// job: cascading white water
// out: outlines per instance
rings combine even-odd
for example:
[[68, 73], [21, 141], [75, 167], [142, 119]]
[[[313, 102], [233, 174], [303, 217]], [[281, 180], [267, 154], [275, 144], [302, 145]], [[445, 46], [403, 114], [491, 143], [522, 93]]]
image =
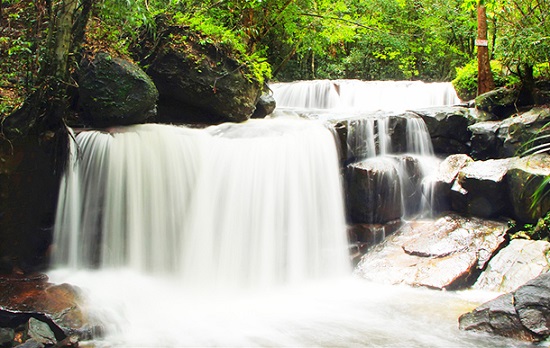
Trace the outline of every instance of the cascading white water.
[[469, 299], [465, 294], [376, 285], [350, 277], [339, 167], [334, 139], [327, 129], [313, 121], [281, 119], [222, 125], [201, 130], [170, 126], [145, 125], [79, 133], [72, 164], [63, 181], [58, 209], [55, 242], [56, 269], [48, 273], [52, 282], [67, 282], [80, 286], [87, 295], [90, 311], [105, 328], [105, 336], [92, 343], [99, 347], [259, 347], [351, 347], [451, 347], [517, 346], [517, 342], [490, 338], [458, 330], [456, 318], [479, 303], [479, 299]]
[[269, 122], [251, 121], [245, 125], [223, 125], [203, 130], [157, 125], [143, 125], [124, 128], [107, 133], [96, 131], [80, 133], [77, 138], [80, 157], [64, 180], [56, 229], [56, 264], [76, 267], [128, 268], [140, 271], [173, 274], [189, 286], [204, 288], [239, 288], [251, 286], [269, 286], [307, 279], [346, 274], [349, 269], [341, 188], [334, 140], [330, 132], [322, 126], [303, 121], [274, 120]]
[[[348, 125], [347, 143], [348, 151], [352, 156], [348, 161], [359, 162], [368, 159], [373, 166], [376, 161], [383, 161], [385, 165], [393, 168], [385, 175], [395, 175], [389, 182], [400, 182], [397, 192], [401, 193], [395, 204], [401, 204], [403, 218], [409, 218], [418, 214], [430, 216], [434, 207], [433, 188], [434, 181], [431, 175], [437, 170], [439, 160], [435, 158], [429, 132], [424, 122], [420, 117], [404, 112], [408, 109], [435, 106], [457, 105], [460, 101], [451, 83], [426, 83], [419, 81], [371, 81], [349, 80], [315, 80], [286, 83], [276, 83], [269, 86], [280, 110], [276, 115], [295, 112], [307, 118], [330, 120], [334, 122], [345, 120]], [[414, 161], [415, 173], [411, 173], [411, 165]], [[401, 111], [405, 116], [398, 116]], [[399, 132], [399, 127], [405, 130]]]
[[350, 80], [313, 80], [309, 81], [299, 81], [288, 83], [274, 83], [269, 85], [279, 108], [335, 109], [344, 110], [360, 110], [364, 112], [370, 112], [378, 110], [389, 111], [403, 111], [407, 109], [431, 106], [440, 106], [458, 104], [460, 101], [451, 83], [427, 83], [420, 81], [372, 81]]

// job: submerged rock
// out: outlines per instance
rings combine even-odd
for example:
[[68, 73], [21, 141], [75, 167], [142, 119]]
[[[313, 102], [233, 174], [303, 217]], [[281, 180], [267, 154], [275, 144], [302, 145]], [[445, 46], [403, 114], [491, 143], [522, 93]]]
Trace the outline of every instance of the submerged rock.
[[471, 312], [462, 315], [459, 319], [459, 329], [485, 332], [506, 337], [530, 341], [540, 341], [550, 337], [550, 273], [547, 272], [530, 281], [513, 292], [501, 296], [480, 306]]
[[473, 283], [472, 279], [484, 268], [491, 257], [500, 247], [505, 240], [505, 235], [508, 228], [506, 222], [481, 220], [476, 218], [468, 218], [452, 214], [440, 218], [434, 221], [419, 221], [411, 222], [389, 237], [381, 244], [368, 251], [362, 259], [355, 271], [357, 275], [372, 281], [390, 284], [403, 284], [441, 289], [453, 289], [465, 287]]
[[480, 276], [472, 288], [499, 292], [508, 292], [516, 289], [530, 280], [550, 270], [550, 243], [545, 241], [523, 240], [525, 239], [514, 239], [494, 257], [490, 261], [486, 270]]

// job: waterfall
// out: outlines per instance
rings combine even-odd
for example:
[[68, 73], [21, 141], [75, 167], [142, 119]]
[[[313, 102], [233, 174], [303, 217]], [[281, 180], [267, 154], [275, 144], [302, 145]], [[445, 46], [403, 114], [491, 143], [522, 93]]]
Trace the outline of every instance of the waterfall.
[[165, 125], [140, 125], [116, 129], [109, 132], [87, 131], [77, 135], [78, 157], [64, 179], [56, 228], [56, 264], [75, 267], [128, 268], [139, 271], [172, 275], [190, 286], [202, 288], [235, 288], [273, 285], [344, 274], [349, 270], [344, 215], [336, 149], [332, 135], [323, 125], [305, 121], [274, 120], [266, 122], [252, 121], [242, 125], [228, 124], [201, 130]]
[[269, 85], [279, 108], [337, 109], [342, 110], [360, 110], [364, 112], [380, 110], [389, 111], [403, 111], [408, 109], [432, 106], [441, 106], [458, 104], [460, 101], [451, 83], [427, 83], [420, 81], [372, 81], [350, 80], [313, 80], [309, 81], [299, 81], [288, 83], [274, 83]]
[[[478, 302], [450, 292], [436, 292], [423, 289], [381, 286], [351, 278], [339, 158], [332, 132], [317, 121], [281, 118], [215, 126], [202, 129], [150, 124], [80, 132], [73, 147], [72, 161], [61, 186], [54, 240], [54, 268], [47, 273], [53, 283], [72, 283], [83, 289], [91, 315], [99, 321], [105, 335], [89, 343], [99, 347], [292, 347], [303, 346], [450, 347], [490, 347], [501, 345], [503, 341], [459, 331], [456, 322], [457, 316]], [[357, 137], [349, 136], [347, 146], [361, 164], [380, 160], [378, 166], [400, 154], [428, 154], [432, 152], [422, 121], [412, 118], [404, 123], [380, 114], [348, 121]], [[347, 86], [340, 84], [306, 94], [311, 107], [336, 108]], [[391, 179], [395, 187], [406, 185], [398, 180]]]
[[[346, 164], [362, 162], [361, 166], [350, 169], [352, 178], [360, 169], [373, 174], [368, 180], [372, 192], [366, 193], [366, 201], [379, 200], [382, 202], [369, 203], [373, 206], [399, 206], [403, 218], [408, 219], [418, 215], [431, 216], [434, 210], [434, 181], [431, 174], [436, 171], [440, 160], [435, 157], [429, 132], [423, 120], [418, 116], [405, 110], [414, 108], [452, 105], [460, 102], [451, 83], [426, 83], [419, 81], [371, 81], [349, 80], [314, 80], [286, 83], [275, 83], [270, 86], [279, 110], [274, 117], [295, 113], [305, 118], [325, 120], [334, 123], [340, 122], [346, 124], [347, 132], [346, 140], [347, 152]], [[369, 218], [355, 222], [386, 222], [383, 216], [374, 211], [368, 213]]]

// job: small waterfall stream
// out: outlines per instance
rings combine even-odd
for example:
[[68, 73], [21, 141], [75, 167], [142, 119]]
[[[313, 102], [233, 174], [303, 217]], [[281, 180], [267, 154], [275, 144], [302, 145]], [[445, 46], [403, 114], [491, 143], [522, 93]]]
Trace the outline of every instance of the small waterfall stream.
[[[105, 328], [105, 336], [92, 343], [99, 347], [211, 347], [215, 346], [340, 347], [474, 347], [511, 346], [515, 343], [458, 331], [456, 318], [480, 302], [470, 294], [383, 286], [352, 278], [347, 241], [343, 194], [337, 147], [333, 135], [320, 121], [283, 118], [195, 129], [164, 125], [141, 125], [101, 131], [85, 131], [77, 135], [72, 164], [62, 183], [55, 234], [55, 268], [48, 273], [53, 282], [67, 282], [80, 286], [88, 296], [90, 311]], [[366, 148], [363, 160], [385, 157], [394, 152], [391, 140], [384, 140], [387, 119], [374, 117], [364, 120], [368, 126], [357, 128], [356, 148]], [[406, 153], [430, 154], [430, 144], [415, 138], [422, 135], [420, 122], [413, 120], [407, 123]], [[348, 88], [347, 83], [340, 82], [340, 94]], [[376, 144], [369, 143], [375, 138], [382, 139]]]

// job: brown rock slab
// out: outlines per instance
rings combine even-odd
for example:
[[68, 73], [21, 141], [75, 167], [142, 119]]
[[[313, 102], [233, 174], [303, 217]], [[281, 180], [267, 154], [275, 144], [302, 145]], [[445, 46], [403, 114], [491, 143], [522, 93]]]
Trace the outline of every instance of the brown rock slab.
[[47, 278], [43, 273], [30, 276], [22, 275], [12, 275], [0, 277], [0, 310], [1, 314], [0, 326], [10, 327], [10, 323], [21, 321], [25, 322], [32, 316], [48, 322], [57, 339], [61, 340], [69, 336], [74, 335], [84, 338], [90, 338], [92, 329], [87, 313], [83, 308], [84, 300], [78, 289], [68, 284], [57, 285], [49, 283]]
[[409, 223], [385, 240], [385, 242], [371, 249], [363, 257], [356, 269], [356, 275], [372, 281], [390, 284], [403, 284], [441, 289], [454, 289], [464, 287], [471, 284], [471, 275], [476, 274], [485, 267], [490, 258], [500, 247], [505, 240], [505, 235], [508, 228], [506, 222], [463, 217], [455, 214], [451, 214], [435, 220], [417, 221]]

